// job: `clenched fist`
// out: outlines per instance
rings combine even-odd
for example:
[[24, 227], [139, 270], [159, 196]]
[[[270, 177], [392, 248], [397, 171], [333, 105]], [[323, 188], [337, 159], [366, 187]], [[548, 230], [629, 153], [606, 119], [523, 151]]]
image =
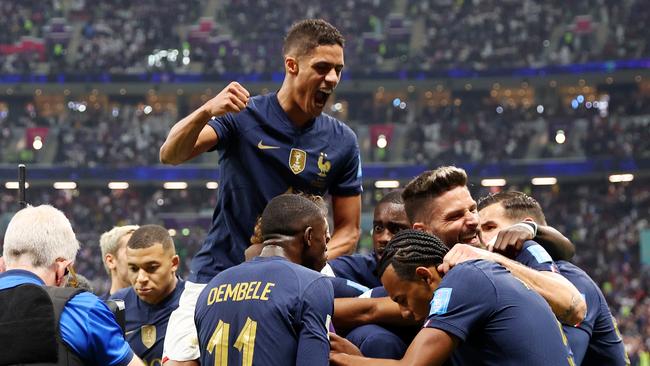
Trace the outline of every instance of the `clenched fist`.
[[225, 87], [222, 91], [213, 98], [204, 104], [202, 108], [211, 116], [220, 116], [229, 113], [237, 113], [245, 109], [251, 94], [238, 82], [232, 82]]

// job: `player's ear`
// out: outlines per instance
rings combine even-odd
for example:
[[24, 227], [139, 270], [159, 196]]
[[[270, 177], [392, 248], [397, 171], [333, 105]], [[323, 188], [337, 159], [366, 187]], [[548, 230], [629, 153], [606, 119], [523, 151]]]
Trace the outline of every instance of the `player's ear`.
[[308, 226], [305, 230], [303, 240], [304, 242], [307, 247], [311, 247], [311, 244], [313, 229], [311, 226]]
[[172, 271], [177, 271], [179, 264], [179, 257], [178, 255], [174, 255], [172, 258]]
[[299, 69], [297, 61], [297, 59], [291, 56], [286, 56], [285, 59], [285, 64], [286, 72], [294, 75], [298, 73]]
[[420, 222], [416, 222], [412, 224], [412, 229], [422, 231], [426, 231], [426, 227], [424, 223]]
[[114, 269], [117, 267], [117, 263], [115, 261], [115, 257], [113, 254], [109, 253], [107, 253], [104, 258], [104, 261], [109, 269], [110, 270]]
[[431, 284], [433, 275], [430, 270], [426, 267], [422, 266], [416, 268], [416, 276], [423, 281], [428, 285]]

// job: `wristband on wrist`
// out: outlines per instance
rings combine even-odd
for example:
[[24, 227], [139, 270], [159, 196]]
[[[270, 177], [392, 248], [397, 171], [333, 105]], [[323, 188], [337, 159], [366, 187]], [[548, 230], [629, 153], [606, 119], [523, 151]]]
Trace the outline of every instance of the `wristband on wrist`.
[[518, 224], [523, 224], [529, 228], [530, 228], [534, 239], [537, 235], [538, 227], [536, 223], [531, 221], [523, 221]]

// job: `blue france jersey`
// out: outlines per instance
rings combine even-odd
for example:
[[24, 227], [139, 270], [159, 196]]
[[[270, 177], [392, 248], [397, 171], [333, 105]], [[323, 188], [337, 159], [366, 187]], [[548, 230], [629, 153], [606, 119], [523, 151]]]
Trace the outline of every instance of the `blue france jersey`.
[[291, 365], [324, 366], [329, 364], [329, 351], [328, 330], [333, 312], [333, 291], [331, 283], [325, 276], [280, 257], [257, 257], [252, 260], [221, 272], [210, 281], [197, 300], [195, 319], [198, 334], [202, 365]]
[[567, 261], [556, 261], [557, 265], [561, 274], [571, 282], [584, 297], [587, 305], [587, 313], [584, 320], [576, 327], [563, 325], [564, 330], [573, 351], [576, 364], [589, 365], [610, 365], [615, 366], [630, 365], [622, 339], [618, 331], [615, 320], [610, 311], [604, 296], [599, 288], [589, 276], [578, 267]]
[[539, 244], [534, 241], [530, 240], [525, 242], [524, 243], [522, 249], [514, 259], [518, 262], [531, 268], [540, 271], [549, 271], [558, 273], [559, 271], [548, 252]]
[[528, 366], [571, 365], [572, 360], [560, 326], [548, 305], [542, 297], [513, 276], [504, 267], [489, 261], [475, 260], [462, 263], [451, 269], [443, 278], [432, 299], [429, 316], [424, 326], [443, 330], [457, 337], [461, 341], [451, 357], [455, 365], [524, 365]]
[[370, 291], [370, 289], [353, 281], [342, 278], [334, 277], [326, 277], [331, 283], [333, 287], [334, 298], [343, 298], [358, 297], [364, 294], [365, 292]]
[[336, 196], [353, 196], [362, 193], [361, 169], [358, 143], [353, 131], [343, 123], [328, 115], [322, 114], [306, 127], [301, 129], [295, 128], [279, 104], [275, 92], [264, 96], [256, 96], [250, 99], [245, 111], [235, 114], [229, 114], [213, 119], [208, 123], [218, 134], [218, 144], [213, 148], [220, 152], [218, 201], [213, 216], [212, 227], [200, 250], [192, 260], [189, 280], [193, 282], [206, 283], [220, 271], [243, 262], [245, 250], [248, 246], [256, 220], [268, 202], [274, 197], [289, 191], [323, 195], [328, 192]]
[[140, 299], [132, 287], [122, 289], [112, 295], [111, 299], [120, 299], [125, 302], [126, 338], [131, 348], [147, 365], [151, 366], [162, 365], [162, 358], [164, 338], [166, 333], [168, 321], [171, 313], [179, 306], [179, 300], [185, 286], [185, 282], [179, 279], [173, 292], [158, 304], [152, 305], [145, 302]]
[[377, 261], [373, 252], [369, 254], [357, 254], [342, 256], [334, 259], [328, 262], [334, 273], [338, 277], [344, 278], [353, 281], [369, 288], [378, 287], [382, 285], [376, 273]]

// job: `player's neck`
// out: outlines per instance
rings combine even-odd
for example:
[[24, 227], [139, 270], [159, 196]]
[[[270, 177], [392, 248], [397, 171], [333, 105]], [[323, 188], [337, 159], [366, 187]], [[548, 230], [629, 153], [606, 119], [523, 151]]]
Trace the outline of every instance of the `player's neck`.
[[131, 286], [131, 283], [123, 281], [122, 281], [116, 274], [111, 282], [111, 287], [109, 291], [109, 294], [113, 294], [121, 289], [126, 288]]
[[309, 124], [313, 117], [304, 112], [300, 107], [294, 100], [291, 94], [290, 89], [287, 85], [286, 79], [277, 94], [278, 101], [281, 107], [287, 115], [294, 126], [298, 128], [302, 128]]

